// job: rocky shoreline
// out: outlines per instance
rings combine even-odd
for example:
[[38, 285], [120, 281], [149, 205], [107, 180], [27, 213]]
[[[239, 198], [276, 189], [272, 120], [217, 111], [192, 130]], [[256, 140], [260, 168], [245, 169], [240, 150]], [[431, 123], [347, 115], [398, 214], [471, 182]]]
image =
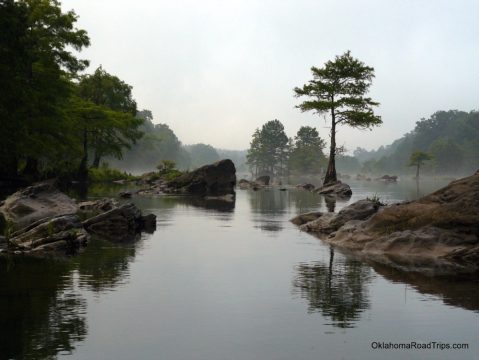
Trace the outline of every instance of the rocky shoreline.
[[447, 186], [431, 194], [417, 200], [385, 206], [376, 199], [361, 200], [348, 206], [337, 213], [314, 213], [302, 214], [290, 220], [302, 230], [316, 235], [323, 240], [335, 246], [352, 251], [360, 256], [364, 256], [400, 269], [434, 273], [474, 273], [479, 271], [479, 171], [475, 175], [454, 181]]
[[4, 236], [0, 237], [0, 251], [9, 254], [43, 254], [47, 253], [64, 254], [73, 254], [85, 247], [92, 235], [97, 235], [112, 241], [125, 241], [134, 240], [141, 231], [153, 231], [156, 226], [156, 216], [151, 214], [144, 217], [138, 208], [133, 203], [119, 203], [112, 199], [102, 199], [77, 203], [58, 189], [53, 180], [33, 185], [16, 192], [0, 204], [0, 227]]

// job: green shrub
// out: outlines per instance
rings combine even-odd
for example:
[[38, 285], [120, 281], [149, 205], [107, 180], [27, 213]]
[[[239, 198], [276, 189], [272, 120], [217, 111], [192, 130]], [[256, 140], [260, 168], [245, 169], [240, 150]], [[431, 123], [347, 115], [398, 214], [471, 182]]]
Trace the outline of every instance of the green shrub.
[[382, 202], [380, 197], [376, 194], [371, 197], [367, 197], [366, 200], [372, 201], [374, 203], [379, 206], [384, 206], [386, 205]]
[[103, 165], [99, 168], [89, 168], [89, 180], [92, 182], [110, 182], [120, 180], [133, 180], [137, 179], [137, 177], [125, 172], [121, 172], [120, 170], [108, 167], [108, 166]]
[[174, 161], [168, 160], [162, 160], [162, 162], [157, 166], [158, 172], [158, 177], [163, 179], [167, 181], [171, 181], [175, 179], [183, 174], [180, 170], [176, 169], [176, 164]]

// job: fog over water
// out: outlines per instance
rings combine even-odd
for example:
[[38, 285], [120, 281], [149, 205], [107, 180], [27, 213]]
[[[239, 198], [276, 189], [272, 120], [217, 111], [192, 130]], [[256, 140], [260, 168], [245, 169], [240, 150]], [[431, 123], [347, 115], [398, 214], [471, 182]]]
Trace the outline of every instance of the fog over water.
[[413, 129], [416, 121], [438, 110], [458, 109], [468, 111], [477, 108], [477, 95], [479, 91], [479, 73], [471, 71], [479, 54], [478, 33], [475, 15], [479, 10], [479, 2], [462, 0], [460, 4], [449, 1], [291, 1], [230, 1], [204, 0], [160, 1], [144, 0], [133, 3], [125, 0], [63, 0], [63, 9], [74, 9], [80, 17], [78, 26], [87, 29], [92, 41], [91, 47], [83, 52], [83, 57], [91, 60], [91, 70], [102, 64], [104, 68], [134, 86], [134, 94], [140, 108], [152, 109], [156, 122], [168, 123], [184, 143], [209, 143], [216, 147], [231, 149], [247, 149], [253, 131], [267, 121], [276, 118], [282, 121], [289, 136], [293, 136], [301, 125], [317, 126], [322, 137], [328, 139], [326, 123], [313, 114], [302, 114], [294, 107], [299, 101], [293, 97], [293, 88], [310, 80], [310, 66], [318, 66], [349, 49], [354, 56], [376, 69], [376, 75], [370, 96], [381, 103], [378, 113], [383, 117], [384, 125], [374, 130], [374, 137], [369, 132], [343, 128], [339, 131], [338, 142], [351, 150], [358, 146], [370, 149], [390, 142]]

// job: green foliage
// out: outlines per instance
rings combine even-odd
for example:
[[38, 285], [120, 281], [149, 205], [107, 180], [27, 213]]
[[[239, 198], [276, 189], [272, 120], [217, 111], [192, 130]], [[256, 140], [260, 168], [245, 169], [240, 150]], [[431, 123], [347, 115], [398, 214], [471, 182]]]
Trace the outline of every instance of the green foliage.
[[73, 51], [78, 51], [90, 44], [86, 32], [75, 28], [77, 17], [74, 12], [63, 12], [58, 1], [28, 0], [11, 1], [5, 0], [0, 5], [0, 84], [0, 126], [2, 130], [0, 137], [0, 176], [16, 177], [20, 161], [26, 161], [25, 170], [37, 176], [38, 165], [48, 162], [61, 162], [66, 158], [69, 147], [64, 135], [70, 128], [64, 111], [65, 105], [71, 93], [70, 80], [86, 67], [89, 62], [77, 59]]
[[143, 119], [143, 125], [138, 129], [144, 134], [124, 155], [121, 161], [109, 157], [110, 163], [115, 166], [130, 171], [144, 172], [154, 170], [161, 160], [170, 160], [175, 161], [179, 168], [185, 169], [190, 167], [191, 161], [189, 153], [182, 147], [181, 143], [173, 131], [165, 124], [154, 124], [152, 112], [148, 110], [138, 112], [137, 117]]
[[159, 178], [165, 179], [166, 181], [170, 181], [175, 179], [184, 173], [180, 172], [177, 168], [176, 170], [176, 165], [174, 161], [168, 160], [162, 160], [162, 162], [157, 166]]
[[426, 161], [431, 160], [432, 160], [432, 156], [429, 154], [424, 152], [418, 151], [416, 151], [411, 154], [408, 166], [419, 166], [423, 165]]
[[356, 149], [355, 154], [363, 164], [363, 171], [379, 174], [398, 172], [404, 173], [410, 171], [407, 167], [411, 153], [417, 150], [430, 153], [435, 159], [423, 165], [423, 171], [435, 174], [470, 174], [479, 168], [479, 122], [479, 112], [475, 111], [467, 112], [453, 110], [449, 111], [441, 111], [434, 113], [429, 119], [422, 119], [416, 123], [415, 129], [387, 146], [383, 146], [374, 151], [367, 151], [363, 149]]
[[376, 194], [374, 194], [374, 195], [370, 197], [366, 197], [366, 200], [373, 202], [375, 205], [380, 206], [385, 206], [385, 203], [382, 202], [380, 197]]
[[90, 181], [94, 183], [97, 182], [110, 182], [120, 180], [135, 180], [139, 178], [132, 175], [110, 167], [104, 163], [101, 167], [97, 168], [92, 168], [88, 169], [88, 176]]
[[337, 180], [335, 160], [336, 152], [336, 126], [345, 125], [361, 129], [368, 129], [383, 123], [380, 117], [374, 114], [373, 109], [378, 103], [364, 96], [368, 91], [374, 77], [374, 69], [352, 57], [349, 51], [342, 55], [336, 57], [334, 61], [328, 61], [322, 68], [312, 67], [311, 71], [314, 78], [300, 88], [296, 87], [294, 91], [296, 97], [305, 97], [310, 98], [297, 106], [302, 112], [311, 111], [320, 115], [327, 113], [331, 116], [331, 138], [329, 162], [324, 184]]
[[320, 173], [325, 166], [327, 161], [323, 151], [326, 145], [325, 141], [319, 137], [319, 133], [315, 128], [307, 126], [302, 126], [298, 131], [294, 139], [291, 150], [288, 163], [290, 172], [298, 174], [315, 174]]
[[123, 149], [128, 148], [144, 135], [139, 129], [144, 120], [136, 116], [137, 108], [136, 102], [132, 97], [132, 87], [115, 76], [108, 73], [100, 67], [91, 75], [87, 75], [82, 78], [78, 85], [77, 93], [87, 107], [94, 109], [95, 115], [89, 109], [76, 118], [80, 120], [79, 126], [83, 128], [84, 143], [89, 149], [84, 149], [86, 154], [91, 149], [94, 153], [93, 167], [98, 167], [102, 157], [109, 156], [121, 159]]
[[253, 135], [247, 155], [247, 163], [256, 176], [260, 174], [279, 175], [284, 175], [286, 168], [289, 155], [289, 140], [284, 131], [284, 126], [279, 120], [275, 119], [266, 123], [262, 126], [261, 130], [257, 129]]

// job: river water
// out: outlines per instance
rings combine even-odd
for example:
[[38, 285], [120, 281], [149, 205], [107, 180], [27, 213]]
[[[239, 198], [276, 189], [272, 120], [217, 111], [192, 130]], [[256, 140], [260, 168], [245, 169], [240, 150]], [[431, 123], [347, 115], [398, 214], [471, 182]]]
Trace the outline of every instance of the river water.
[[[66, 260], [19, 258], [1, 259], [0, 267], [0, 359], [99, 359], [104, 360], [141, 359], [189, 360], [394, 359], [478, 359], [479, 309], [479, 282], [465, 279], [429, 278], [418, 274], [404, 273], [376, 264], [362, 262], [323, 243], [318, 239], [297, 229], [288, 220], [299, 213], [314, 210], [337, 211], [352, 201], [377, 194], [384, 202], [409, 200], [445, 185], [439, 181], [423, 184], [420, 189], [406, 181], [395, 184], [350, 181], [354, 194], [349, 201], [330, 202], [318, 195], [298, 190], [237, 191], [236, 203], [228, 204], [181, 197], [132, 198], [144, 212], [157, 214], [157, 230], [152, 234], [143, 234], [136, 243], [116, 244], [94, 238], [83, 254]], [[456, 343], [468, 344], [469, 348], [460, 350], [373, 349], [376, 343], [441, 343], [442, 347]]]

